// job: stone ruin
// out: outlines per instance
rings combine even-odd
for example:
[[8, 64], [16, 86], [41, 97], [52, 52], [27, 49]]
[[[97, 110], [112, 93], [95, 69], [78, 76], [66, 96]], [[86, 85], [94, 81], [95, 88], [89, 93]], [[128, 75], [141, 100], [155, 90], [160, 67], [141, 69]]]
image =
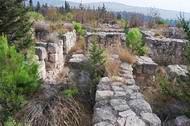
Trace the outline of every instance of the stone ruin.
[[92, 126], [161, 126], [161, 120], [153, 113], [151, 108], [149, 104], [145, 101], [143, 95], [139, 92], [139, 88], [135, 83], [135, 81], [133, 77], [133, 70], [132, 66], [126, 63], [122, 63], [121, 66], [121, 70], [120, 72], [124, 75], [121, 77], [117, 77], [117, 79], [111, 79], [107, 77], [101, 79], [101, 80], [97, 87], [96, 98], [96, 103], [94, 109], [94, 114], [93, 119], [94, 125]]
[[121, 32], [87, 32], [86, 37], [85, 35], [87, 49], [89, 48], [90, 44], [91, 43], [95, 41], [101, 46], [103, 47], [114, 46], [114, 45], [119, 43], [120, 44], [124, 45], [125, 41], [125, 34]]
[[68, 33], [64, 34], [64, 38], [63, 40], [59, 39], [53, 42], [37, 42], [36, 45], [36, 54], [39, 58], [39, 61], [38, 61], [40, 65], [39, 72], [41, 77], [45, 82], [50, 83], [56, 83], [55, 81], [58, 74], [63, 70], [65, 61], [66, 55], [71, 48], [75, 45], [76, 41], [76, 35], [75, 31], [71, 31], [73, 32], [66, 32]]
[[[167, 70], [168, 75], [172, 77], [175, 76], [186, 76], [187, 72], [186, 66], [184, 66], [185, 62], [184, 55], [183, 53], [186, 40], [178, 39], [162, 38], [162, 39], [154, 37], [147, 33], [143, 31], [145, 38], [145, 42], [150, 49], [149, 57], [142, 56], [137, 58], [137, 61], [134, 66], [132, 66], [126, 63], [122, 63], [120, 73], [120, 77], [112, 78], [105, 77], [101, 79], [97, 87], [96, 96], [96, 103], [94, 107], [93, 124], [95, 126], [148, 126], [161, 126], [161, 122], [159, 118], [153, 113], [149, 103], [145, 101], [143, 94], [140, 93], [140, 89], [137, 85], [134, 79], [138, 75], [145, 75], [153, 78], [156, 74], [156, 70], [160, 64], [168, 65]], [[38, 56], [38, 61], [40, 65], [40, 73], [41, 77], [44, 81], [48, 83], [55, 84], [55, 81], [58, 74], [63, 70], [66, 56], [71, 48], [75, 45], [76, 41], [76, 33], [73, 31], [64, 34], [64, 38], [62, 40], [58, 40], [54, 42], [36, 42], [36, 53]], [[86, 36], [85, 36], [87, 48], [88, 49], [90, 45], [94, 40], [98, 42], [101, 46], [106, 47], [114, 45], [118, 42], [124, 45], [125, 41], [125, 34], [121, 32], [87, 32]], [[87, 59], [85, 55], [81, 54], [73, 54], [70, 58], [68, 62], [72, 69], [70, 71], [70, 78], [76, 81], [80, 88], [86, 88], [90, 81], [89, 75], [83, 70], [81, 70], [81, 66]], [[186, 122], [190, 121], [186, 118], [178, 117], [176, 119], [176, 123], [180, 123], [181, 120], [185, 119]], [[174, 65], [179, 64], [181, 65]], [[132, 75], [135, 74], [136, 76]]]
[[181, 39], [165, 38], [161, 38], [153, 36], [154, 34], [149, 31], [150, 32], [144, 31], [142, 31], [145, 37], [144, 36], [144, 41], [149, 48], [149, 54], [148, 54], [155, 62], [163, 65], [180, 64], [185, 64], [184, 49], [184, 48], [186, 44], [187, 40]]

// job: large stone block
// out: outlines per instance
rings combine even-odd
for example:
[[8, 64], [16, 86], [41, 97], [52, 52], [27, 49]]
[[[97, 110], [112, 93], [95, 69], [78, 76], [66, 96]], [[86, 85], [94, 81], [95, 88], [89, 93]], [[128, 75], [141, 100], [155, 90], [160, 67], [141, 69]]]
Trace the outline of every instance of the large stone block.
[[184, 116], [180, 116], [176, 118], [175, 121], [175, 125], [178, 126], [190, 126], [190, 119], [188, 117]]
[[53, 54], [57, 53], [58, 51], [58, 44], [54, 43], [48, 43], [47, 49], [48, 53]]
[[56, 63], [57, 62], [59, 58], [57, 54], [49, 54], [48, 59], [49, 62]]
[[140, 74], [144, 74], [153, 75], [157, 72], [156, 71], [158, 65], [149, 57], [143, 56], [141, 56], [137, 58], [137, 61], [134, 66], [135, 73]]
[[116, 118], [117, 119], [113, 112], [112, 108], [108, 107], [104, 107], [100, 108], [96, 108], [94, 114], [94, 120], [92, 120], [96, 123], [103, 121], [105, 121], [116, 122]]
[[147, 125], [152, 126], [161, 126], [161, 120], [157, 117], [158, 116], [152, 113], [144, 113], [144, 112], [140, 114], [142, 119]]
[[38, 62], [39, 66], [38, 70], [39, 72], [39, 77], [44, 80], [46, 79], [46, 66], [45, 61], [40, 61]]
[[36, 55], [38, 55], [40, 61], [41, 61], [47, 58], [47, 53], [45, 48], [43, 47], [35, 47], [35, 51]]
[[129, 106], [138, 114], [142, 113], [140, 112], [145, 112], [152, 113], [152, 110], [149, 104], [143, 99], [137, 99], [133, 100], [130, 100], [129, 102]]

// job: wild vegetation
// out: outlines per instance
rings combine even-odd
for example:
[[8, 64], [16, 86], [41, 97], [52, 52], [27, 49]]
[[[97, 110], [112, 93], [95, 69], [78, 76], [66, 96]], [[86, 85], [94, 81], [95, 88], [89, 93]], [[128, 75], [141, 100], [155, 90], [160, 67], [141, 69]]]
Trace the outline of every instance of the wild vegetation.
[[27, 98], [39, 88], [40, 84], [39, 78], [38, 75], [38, 68], [37, 64], [29, 59], [26, 62], [24, 55], [21, 53], [17, 52], [15, 46], [10, 46], [9, 47], [7, 38], [1, 35], [0, 40], [0, 70], [1, 68], [0, 74], [1, 78], [0, 79], [1, 84], [0, 89], [0, 98], [2, 106], [6, 111], [3, 112], [1, 116], [2, 116], [4, 120], [7, 120], [9, 116], [11, 116], [16, 112], [21, 109], [23, 105], [27, 103]]
[[145, 44], [142, 39], [142, 34], [138, 28], [132, 28], [126, 35], [127, 40], [126, 43], [127, 46], [130, 50], [131, 48], [132, 53], [136, 54], [141, 56], [146, 54], [147, 52], [148, 51], [146, 46], [145, 45]]
[[[50, 6], [46, 4], [41, 5], [40, 0], [35, 6], [32, 0], [27, 3], [23, 0], [1, 0], [0, 5], [1, 10], [0, 17], [0, 113], [0, 120], [4, 126], [13, 126], [32, 125], [37, 126], [52, 125], [75, 126], [85, 126], [84, 121], [91, 123], [90, 116], [86, 118], [85, 106], [81, 105], [82, 101], [87, 101], [86, 97], [90, 97], [91, 112], [95, 101], [96, 87], [102, 77], [107, 76], [112, 79], [116, 76], [121, 76], [121, 72], [125, 72], [121, 67], [121, 63], [128, 63], [130, 67], [137, 62], [138, 57], [147, 55], [148, 49], [143, 37], [142, 30], [159, 29], [160, 31], [156, 32], [152, 37], [165, 38], [163, 30], [168, 30], [171, 24], [161, 18], [159, 12], [154, 8], [148, 16], [136, 13], [126, 12], [109, 12], [104, 4], [97, 8], [88, 8], [81, 5], [75, 8], [70, 6], [69, 2], [65, 1], [64, 6], [58, 7]], [[62, 88], [58, 91], [54, 91], [54, 86], [47, 81], [48, 85], [41, 87], [42, 82], [39, 76], [39, 62], [42, 62], [40, 58], [35, 58], [35, 45], [42, 44], [44, 49], [46, 50], [47, 45], [58, 42], [65, 39], [65, 32], [73, 33], [74, 30], [77, 35], [75, 45], [69, 50], [68, 54], [64, 52], [64, 56], [67, 63], [72, 56], [76, 54], [82, 55], [86, 58], [84, 63], [76, 70], [67, 64], [63, 64], [69, 69], [65, 76], [64, 81], [59, 84], [71, 83], [74, 85]], [[190, 104], [190, 90], [189, 79], [184, 79], [176, 77], [172, 80], [165, 74], [158, 74], [151, 80], [158, 92], [159, 96], [164, 96], [185, 102]], [[187, 41], [185, 48], [185, 55], [189, 67], [190, 60], [190, 21], [189, 23], [182, 16], [179, 20], [179, 25], [187, 35]], [[76, 73], [81, 77], [79, 81], [90, 80], [88, 92], [90, 95], [83, 98], [81, 92], [78, 88], [71, 79]], [[102, 36], [95, 38], [92, 43], [87, 43], [85, 38], [89, 30], [91, 33], [100, 31]], [[105, 37], [107, 32], [112, 33], [124, 33], [126, 39], [120, 38], [116, 41], [112, 35], [108, 40], [107, 38], [102, 39], [101, 37]], [[60, 58], [53, 55], [51, 58], [57, 60]], [[115, 40], [109, 43], [110, 38]], [[51, 57], [49, 52], [46, 57]], [[42, 61], [46, 63], [47, 58]], [[137, 78], [142, 75], [136, 75]], [[49, 64], [45, 64], [46, 68]], [[64, 47], [67, 44], [63, 43]], [[143, 77], [146, 78], [143, 72]], [[89, 79], [87, 74], [89, 74]]]

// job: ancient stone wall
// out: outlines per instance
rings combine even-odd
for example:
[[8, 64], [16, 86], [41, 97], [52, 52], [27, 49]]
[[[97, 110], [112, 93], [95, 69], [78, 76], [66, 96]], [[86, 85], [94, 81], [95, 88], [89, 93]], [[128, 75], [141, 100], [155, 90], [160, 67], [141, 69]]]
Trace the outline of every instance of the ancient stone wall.
[[125, 39], [125, 34], [121, 32], [94, 32], [90, 33], [92, 32], [87, 32], [85, 39], [86, 37], [87, 50], [90, 45], [90, 43], [94, 42], [94, 41], [96, 42], [103, 47], [114, 46], [114, 44], [119, 44], [117, 43], [124, 45]]
[[107, 77], [101, 79], [101, 80], [97, 87], [96, 98], [96, 103], [94, 108], [94, 112], [93, 121], [94, 126], [146, 126], [161, 126], [161, 122], [159, 118], [153, 113], [151, 108], [149, 104], [145, 101], [143, 95], [139, 92], [139, 88], [135, 83], [135, 81], [133, 77], [133, 70], [132, 66], [124, 62], [121, 66], [121, 73], [123, 73], [123, 77], [119, 78], [111, 79]]
[[76, 34], [74, 30], [73, 32], [69, 32], [64, 35], [65, 36], [64, 40], [57, 39], [55, 42], [37, 42], [36, 45], [36, 55], [38, 56], [39, 60], [38, 62], [40, 67], [39, 68], [39, 72], [40, 76], [45, 82], [54, 84], [58, 74], [62, 71], [64, 66], [65, 60], [65, 52], [67, 53], [72, 46], [74, 46], [74, 45], [76, 41]]
[[154, 61], [159, 64], [163, 65], [178, 64], [185, 64], [184, 49], [186, 42], [186, 40], [180, 39], [163, 38], [153, 37], [152, 35], [148, 34], [146, 34], [144, 40], [147, 45], [148, 46], [150, 50], [149, 51], [149, 55], [153, 60]]

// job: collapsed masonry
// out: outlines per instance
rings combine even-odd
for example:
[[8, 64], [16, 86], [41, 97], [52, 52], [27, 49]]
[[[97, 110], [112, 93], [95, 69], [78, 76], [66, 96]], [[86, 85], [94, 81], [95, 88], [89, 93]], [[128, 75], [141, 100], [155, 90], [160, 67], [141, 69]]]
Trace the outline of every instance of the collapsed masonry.
[[184, 48], [186, 44], [187, 40], [181, 39], [163, 38], [156, 37], [151, 34], [154, 34], [149, 31], [142, 31], [145, 37], [144, 42], [145, 40], [145, 42], [149, 48], [149, 55], [155, 62], [163, 65], [180, 64], [185, 64]]
[[76, 35], [75, 31], [71, 31], [73, 32], [66, 32], [68, 33], [64, 34], [64, 38], [63, 40], [59, 40], [59, 39], [53, 42], [37, 42], [36, 45], [36, 54], [38, 57], [38, 62], [40, 66], [39, 71], [40, 76], [44, 81], [48, 83], [54, 84], [56, 83], [55, 81], [57, 76], [63, 69], [65, 61], [66, 55], [71, 48], [75, 45], [76, 41]]

